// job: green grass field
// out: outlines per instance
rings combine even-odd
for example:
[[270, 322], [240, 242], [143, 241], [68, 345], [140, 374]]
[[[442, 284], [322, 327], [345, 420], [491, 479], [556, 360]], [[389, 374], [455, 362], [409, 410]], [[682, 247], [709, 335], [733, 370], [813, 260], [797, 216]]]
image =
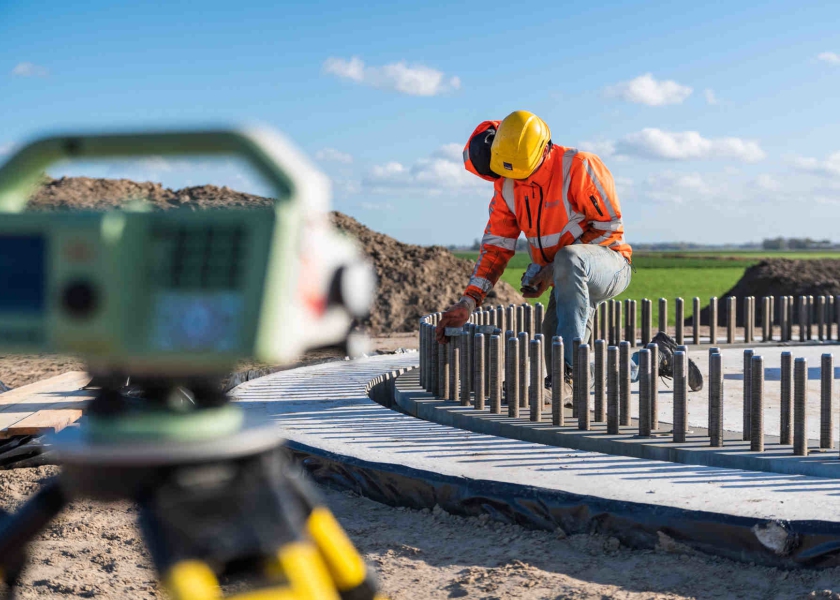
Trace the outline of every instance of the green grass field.
[[[685, 300], [686, 317], [692, 315], [691, 299], [697, 295], [704, 307], [712, 296], [720, 297], [740, 279], [748, 267], [757, 263], [764, 258], [777, 257], [806, 259], [827, 258], [840, 258], [840, 252], [819, 252], [749, 251], [699, 252], [635, 252], [633, 258], [634, 271], [630, 287], [617, 298], [640, 300], [646, 298], [653, 300], [653, 324], [658, 323], [658, 298], [663, 297], [668, 299], [669, 324], [673, 325], [675, 317], [674, 299], [679, 296]], [[511, 260], [502, 278], [517, 289], [522, 275], [530, 261], [526, 252], [519, 252]], [[478, 252], [455, 252], [456, 256], [475, 261]], [[541, 298], [532, 300], [547, 305], [549, 296], [547, 292]], [[637, 319], [641, 319], [641, 306], [637, 310]]]

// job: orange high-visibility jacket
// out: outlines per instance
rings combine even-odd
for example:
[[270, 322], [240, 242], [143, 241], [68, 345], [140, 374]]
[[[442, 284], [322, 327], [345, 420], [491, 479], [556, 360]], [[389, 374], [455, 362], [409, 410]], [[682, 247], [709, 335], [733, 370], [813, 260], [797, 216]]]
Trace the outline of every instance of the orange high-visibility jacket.
[[465, 293], [480, 305], [489, 291], [497, 282], [515, 251], [516, 241], [522, 231], [527, 238], [532, 262], [542, 265], [550, 264], [559, 248], [578, 243], [604, 245], [631, 260], [632, 248], [625, 242], [621, 210], [612, 175], [596, 154], [553, 145], [543, 163], [527, 180], [517, 180], [500, 177], [494, 181], [494, 194], [489, 207], [489, 218], [476, 265]]

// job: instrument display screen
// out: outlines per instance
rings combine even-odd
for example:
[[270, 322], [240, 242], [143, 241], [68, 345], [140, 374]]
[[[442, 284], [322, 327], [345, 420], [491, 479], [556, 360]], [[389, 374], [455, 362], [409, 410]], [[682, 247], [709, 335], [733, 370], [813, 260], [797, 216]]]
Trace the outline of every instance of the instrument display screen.
[[0, 313], [41, 313], [45, 310], [46, 298], [45, 264], [46, 260], [46, 241], [42, 235], [0, 235]]

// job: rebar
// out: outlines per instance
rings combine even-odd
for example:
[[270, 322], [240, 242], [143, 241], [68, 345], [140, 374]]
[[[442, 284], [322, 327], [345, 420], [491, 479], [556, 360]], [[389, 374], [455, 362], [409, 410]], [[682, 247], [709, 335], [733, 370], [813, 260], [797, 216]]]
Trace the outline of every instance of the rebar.
[[794, 365], [794, 420], [793, 424], [794, 432], [794, 443], [793, 454], [799, 456], [808, 456], [807, 423], [807, 360], [803, 357], [795, 358]]
[[659, 331], [667, 334], [668, 313], [667, 310], [667, 299], [660, 297], [659, 300], [659, 312], [658, 317]]
[[809, 341], [812, 340], [812, 327], [814, 320], [814, 298], [811, 294], [807, 298], [808, 309], [807, 310], [807, 330], [806, 334]]
[[590, 352], [588, 344], [581, 344], [577, 350], [577, 372], [574, 381], [574, 388], [578, 397], [577, 401], [578, 409], [578, 429], [587, 431], [590, 430], [590, 405], [589, 401], [590, 395], [590, 372], [589, 368], [590, 360]]
[[528, 355], [530, 338], [527, 332], [523, 331], [517, 335], [520, 341], [519, 348], [519, 388], [518, 403], [520, 408], [526, 408], [528, 399], [529, 387], [529, 366]]
[[474, 408], [482, 411], [485, 407], [485, 353], [484, 334], [478, 332], [474, 337], [474, 379], [473, 383], [474, 393]]
[[627, 317], [628, 329], [627, 341], [629, 341], [631, 347], [635, 347], [637, 343], [637, 300], [629, 300], [629, 313]]
[[430, 376], [429, 374], [430, 383], [429, 392], [434, 396], [439, 396], [439, 360], [440, 344], [434, 339], [432, 343], [431, 353]]
[[601, 339], [607, 339], [607, 322], [607, 302], [601, 302], [598, 307], [599, 315], [599, 319], [600, 329], [598, 337]]
[[700, 344], [700, 328], [701, 306], [699, 297], [693, 297], [692, 301], [693, 319], [693, 327], [692, 332], [693, 338], [693, 342], [696, 346]]
[[623, 336], [622, 331], [622, 305], [621, 301], [614, 300], [615, 304], [614, 317], [615, 315], [615, 335], [617, 342], [621, 341]]
[[833, 329], [835, 310], [835, 296], [830, 295], [825, 299], [827, 300], [826, 311], [826, 340], [830, 341], [834, 339]]
[[[708, 421], [708, 425], [707, 429], [711, 431], [712, 425], [712, 403], [711, 386], [708, 392], [707, 400], [708, 402], [707, 407]], [[720, 353], [720, 348], [714, 346], [709, 349], [709, 359], [712, 355]]]
[[606, 345], [604, 340], [595, 340], [594, 345], [594, 396], [593, 400], [594, 408], [594, 414], [593, 418], [595, 422], [602, 422], [606, 420], [605, 400], [606, 388], [605, 375]]
[[743, 306], [744, 314], [743, 318], [744, 328], [744, 343], [753, 343], [753, 318], [752, 297], [745, 297], [743, 300]]
[[507, 341], [506, 364], [505, 384], [506, 386], [505, 395], [508, 408], [508, 417], [519, 418], [519, 405], [518, 401], [519, 385], [519, 341], [517, 337], [510, 337]]
[[717, 342], [718, 312], [718, 305], [716, 297], [711, 297], [709, 305], [709, 343], [714, 346]]
[[655, 343], [651, 343], [646, 347], [650, 352], [650, 373], [649, 396], [649, 424], [651, 432], [655, 432], [659, 430], [658, 413], [659, 362], [659, 346]]
[[789, 301], [788, 296], [781, 296], [779, 304], [779, 315], [780, 337], [780, 341], [785, 342], [790, 341], [788, 313], [789, 313]]
[[826, 353], [821, 355], [821, 388], [820, 433], [820, 448], [825, 449], [831, 449], [834, 447], [833, 438], [833, 420], [832, 403], [833, 381], [834, 377], [833, 354]]
[[610, 345], [614, 345], [618, 342], [615, 341], [614, 320], [614, 303], [611, 299], [604, 302], [607, 308], [607, 321], [606, 325], [608, 342]]
[[460, 397], [460, 380], [461, 376], [460, 371], [461, 362], [460, 351], [460, 336], [452, 335], [448, 344], [449, 350], [448, 362], [450, 366], [449, 389], [448, 398], [454, 401], [458, 401]]
[[545, 306], [541, 303], [537, 302], [535, 305], [535, 332], [541, 332], [544, 319], [545, 315]]
[[501, 305], [496, 307], [496, 325], [502, 332], [507, 328], [505, 310]]
[[709, 374], [710, 404], [710, 425], [709, 430], [710, 442], [710, 446], [715, 447], [721, 447], [724, 445], [723, 440], [723, 389], [724, 383], [722, 365], [722, 358], [720, 354], [716, 353], [709, 356]]
[[442, 399], [447, 399], [448, 390], [449, 374], [448, 353], [446, 344], [439, 344], [438, 359], [438, 397]]
[[687, 411], [687, 357], [685, 351], [678, 351], [674, 353], [673, 404], [673, 442], [678, 443], [684, 443], [686, 440], [688, 416]]
[[678, 345], [681, 345], [685, 343], [684, 338], [684, 322], [685, 318], [684, 313], [684, 299], [678, 296], [675, 300], [675, 340]]
[[772, 322], [772, 297], [766, 295], [762, 300], [762, 341], [767, 342], [772, 341], [773, 337]]
[[640, 436], [650, 436], [651, 432], [650, 423], [650, 393], [651, 371], [651, 354], [649, 348], [644, 348], [638, 353], [639, 361], [639, 410], [638, 427]]
[[821, 295], [816, 298], [817, 326], [818, 340], [823, 341], [825, 340], [825, 323], [826, 297]]
[[790, 445], [792, 443], [793, 393], [793, 360], [791, 352], [787, 351], [781, 353], [780, 394], [780, 444]]
[[618, 347], [610, 345], [607, 349], [607, 363], [606, 367], [607, 389], [607, 433], [614, 435], [619, 434], [619, 374]]
[[594, 339], [604, 339], [599, 336], [600, 324], [600, 309], [599, 311], [600, 304], [595, 307], [592, 313], [592, 334]]
[[840, 340], [840, 296], [834, 296], [834, 321], [837, 327], [837, 339]]
[[466, 346], [466, 357], [467, 363], [466, 367], [467, 371], [466, 376], [467, 383], [470, 394], [473, 392], [475, 364], [474, 348], [475, 344], [475, 335], [477, 332], [477, 325], [473, 323], [468, 323], [466, 326], [465, 338]]
[[631, 388], [630, 349], [629, 342], [624, 341], [619, 346], [619, 422], [621, 426], [629, 426], [631, 423], [630, 408]]
[[535, 339], [530, 342], [530, 395], [529, 399], [530, 409], [530, 421], [539, 423], [542, 419], [543, 391], [542, 378], [542, 363], [543, 365], [541, 342], [539, 339]]
[[644, 348], [651, 340], [652, 318], [652, 308], [651, 301], [646, 298], [642, 298], [642, 311], [641, 334], [641, 344]]
[[524, 308], [525, 327], [524, 327], [523, 331], [527, 332], [529, 336], [529, 340], [533, 340], [534, 330], [534, 307], [530, 304], [526, 304]]
[[726, 308], [727, 306], [726, 315], [726, 321], [727, 343], [732, 345], [735, 341], [736, 325], [736, 297], [732, 296], [725, 298]]
[[501, 372], [499, 360], [500, 352], [500, 336], [493, 334], [490, 338], [488, 368], [490, 375], [489, 402], [490, 400], [490, 412], [494, 414], [501, 414]]
[[577, 379], [578, 373], [577, 369], [578, 361], [578, 351], [582, 342], [581, 338], [574, 338], [572, 350], [572, 383], [573, 389], [572, 412], [572, 418], [578, 418], [578, 409], [577, 396], [574, 390], [577, 390]]
[[552, 392], [552, 423], [556, 426], [565, 426], [565, 421], [563, 400], [564, 380], [564, 345], [561, 336], [554, 336], [552, 342], [551, 372], [552, 382], [551, 390]]
[[764, 379], [763, 356], [756, 355], [751, 358], [751, 399], [750, 418], [751, 422], [750, 433], [750, 449], [754, 452], [764, 452], [764, 429], [763, 425], [764, 403]]
[[524, 312], [525, 310], [524, 305], [518, 305], [516, 308], [516, 326], [514, 329], [517, 333], [525, 331], [525, 321]]
[[751, 391], [751, 384], [752, 380], [751, 375], [752, 359], [755, 352], [751, 349], [745, 349], [743, 355], [743, 398], [742, 402], [743, 414], [743, 424], [742, 439], [748, 442], [751, 438], [750, 434], [751, 420], [750, 414], [752, 398]]
[[806, 296], [799, 296], [798, 301], [798, 312], [797, 323], [799, 327], [799, 341], [805, 341], [807, 338], [806, 329], [808, 305]]

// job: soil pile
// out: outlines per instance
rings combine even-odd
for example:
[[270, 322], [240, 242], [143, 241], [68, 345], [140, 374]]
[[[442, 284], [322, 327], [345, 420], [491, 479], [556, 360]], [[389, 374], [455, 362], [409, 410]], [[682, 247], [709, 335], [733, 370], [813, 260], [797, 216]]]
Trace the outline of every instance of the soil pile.
[[[727, 317], [725, 304], [719, 300], [732, 296], [736, 297], [736, 326], [743, 326], [743, 298], [750, 296], [756, 297], [756, 324], [759, 325], [762, 312], [762, 297], [767, 296], [776, 296], [776, 306], [780, 305], [777, 297], [787, 295], [797, 297], [801, 295], [827, 296], [840, 294], [840, 259], [816, 259], [810, 260], [788, 259], [767, 259], [754, 266], [749, 267], [739, 281], [719, 299], [718, 322], [719, 326], [725, 326]], [[701, 312], [701, 325], [709, 325], [709, 310], [707, 305]], [[690, 317], [685, 323], [690, 324], [694, 321]]]
[[[471, 262], [458, 258], [441, 246], [421, 246], [402, 243], [388, 236], [371, 230], [347, 215], [334, 212], [332, 218], [337, 227], [358, 240], [363, 250], [373, 262], [379, 281], [378, 292], [368, 326], [373, 334], [414, 331], [420, 316], [445, 308], [459, 299], [474, 267]], [[59, 179], [46, 178], [42, 187], [33, 195], [28, 206], [32, 210], [108, 209], [131, 200], [147, 200], [158, 209], [187, 208], [196, 210], [212, 208], [248, 208], [270, 206], [273, 200], [221, 187], [207, 185], [171, 190], [157, 183], [132, 181], [125, 179], [100, 179], [84, 177], [66, 177]], [[507, 283], [499, 282], [486, 301], [487, 305], [522, 303], [525, 299]]]
[[[418, 318], [425, 314], [446, 308], [460, 298], [473, 270], [473, 263], [456, 257], [446, 248], [439, 246], [421, 246], [402, 243], [388, 236], [371, 230], [349, 216], [334, 211], [332, 215], [334, 224], [341, 230], [356, 238], [373, 263], [379, 280], [379, 287], [370, 322], [371, 329], [376, 333], [416, 331]], [[485, 305], [493, 305], [525, 302], [524, 298], [509, 284], [500, 281], [488, 295]]]

